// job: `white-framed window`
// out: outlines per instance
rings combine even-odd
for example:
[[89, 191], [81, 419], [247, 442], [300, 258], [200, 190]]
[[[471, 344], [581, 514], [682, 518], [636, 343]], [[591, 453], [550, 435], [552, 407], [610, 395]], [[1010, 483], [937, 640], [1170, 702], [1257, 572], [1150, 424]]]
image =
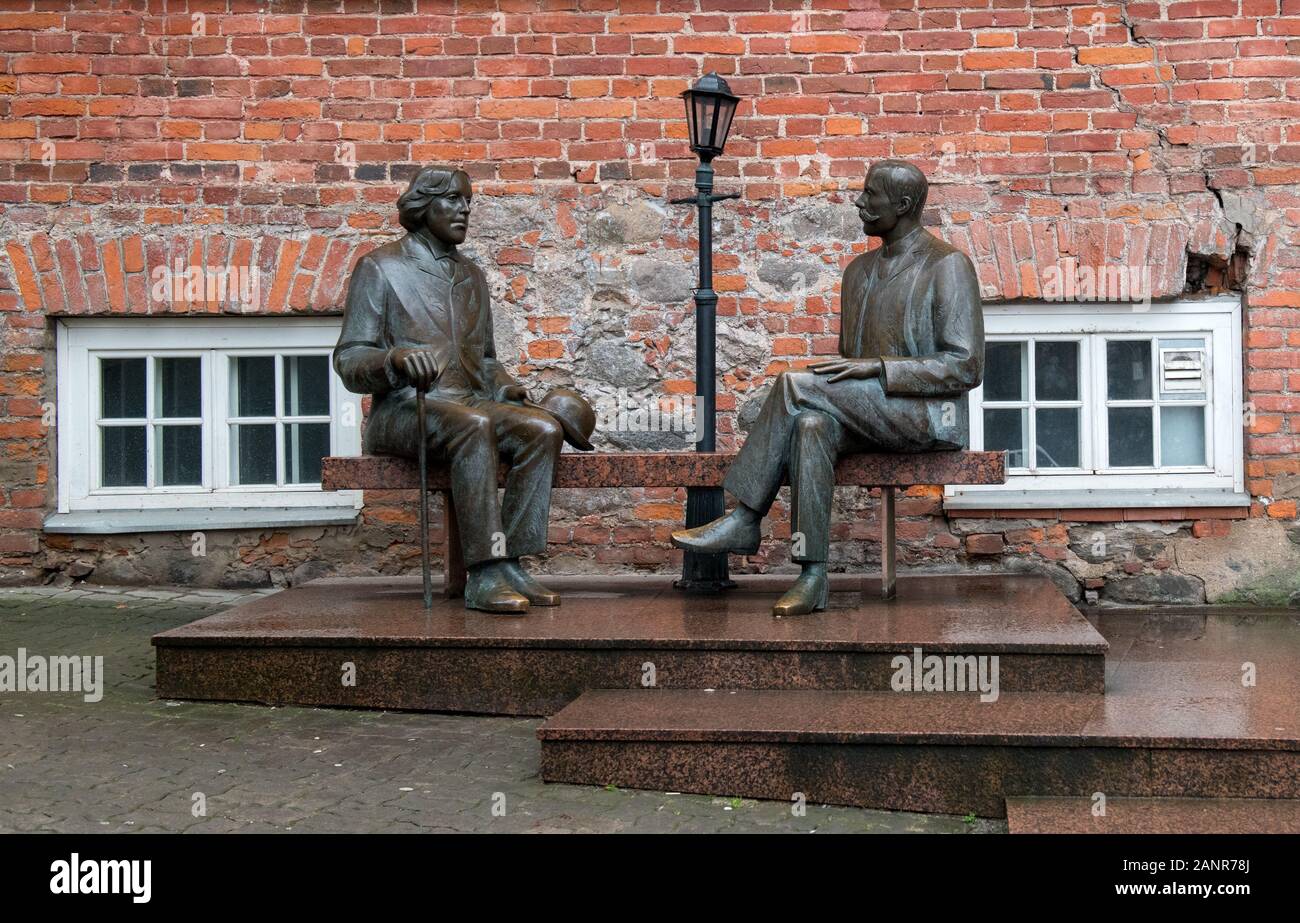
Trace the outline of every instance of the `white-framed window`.
[[[277, 511], [261, 520], [271, 525], [312, 519], [303, 512], [354, 510], [361, 504], [359, 491], [326, 492], [320, 488], [321, 459], [327, 455], [354, 455], [360, 452], [360, 396], [347, 392], [330, 364], [341, 323], [339, 318], [217, 318], [70, 318], [57, 321], [58, 513], [74, 524], [90, 522], [84, 514], [158, 513], [159, 527], [188, 520], [201, 527], [206, 510], [226, 522], [240, 510], [250, 526], [259, 523], [258, 509]], [[125, 520], [147, 530], [138, 518]]]
[[1120, 303], [1085, 304], [1023, 303], [985, 307], [986, 357], [984, 382], [971, 392], [971, 448], [1008, 452], [1007, 484], [946, 488], [946, 505], [952, 508], [1044, 508], [1247, 505], [1244, 482], [1241, 319], [1239, 299], [1233, 297], [1143, 305]]

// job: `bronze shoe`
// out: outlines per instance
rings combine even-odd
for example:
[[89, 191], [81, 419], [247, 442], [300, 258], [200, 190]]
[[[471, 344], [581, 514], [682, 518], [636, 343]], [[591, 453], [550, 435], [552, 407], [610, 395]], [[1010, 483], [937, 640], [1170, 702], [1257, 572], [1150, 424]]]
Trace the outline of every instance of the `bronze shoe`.
[[829, 599], [829, 578], [823, 565], [815, 565], [806, 568], [790, 589], [778, 600], [773, 609], [773, 615], [778, 617], [802, 615], [826, 609]]
[[522, 568], [517, 559], [500, 562], [502, 572], [514, 590], [525, 597], [531, 605], [546, 607], [560, 605], [561, 601], [560, 595], [556, 592], [547, 588], [538, 582]]
[[498, 562], [491, 562], [471, 569], [468, 575], [464, 595], [466, 608], [501, 614], [525, 615], [529, 607], [529, 599], [515, 589]]
[[672, 544], [676, 547], [700, 553], [731, 553], [741, 555], [752, 555], [758, 551], [761, 535], [758, 521], [752, 521], [736, 510], [704, 525], [673, 532], [671, 538]]

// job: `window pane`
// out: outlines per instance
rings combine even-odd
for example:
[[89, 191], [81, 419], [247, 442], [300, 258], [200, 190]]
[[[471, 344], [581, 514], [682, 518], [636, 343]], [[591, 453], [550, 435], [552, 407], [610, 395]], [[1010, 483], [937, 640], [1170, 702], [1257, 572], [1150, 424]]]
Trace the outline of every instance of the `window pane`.
[[146, 358], [101, 358], [101, 417], [106, 418], [144, 418], [146, 414]]
[[237, 424], [232, 427], [233, 479], [239, 484], [276, 484], [276, 424]]
[[1035, 387], [1037, 400], [1070, 401], [1079, 400], [1079, 347], [1077, 342], [1040, 342], [1035, 342]]
[[329, 356], [287, 356], [283, 358], [284, 372], [284, 414], [290, 416], [328, 416], [330, 411], [329, 374]]
[[990, 342], [986, 344], [984, 383], [984, 401], [1018, 401], [1027, 399], [1025, 380], [1027, 372], [1025, 341], [1012, 342]]
[[1108, 398], [1114, 400], [1140, 400], [1152, 398], [1152, 355], [1150, 340], [1109, 340], [1107, 345]]
[[1206, 463], [1205, 438], [1205, 407], [1166, 406], [1161, 408], [1161, 462], [1163, 466], [1201, 466]]
[[1041, 468], [1063, 467], [1070, 468], [1080, 467], [1080, 433], [1079, 428], [1080, 412], [1079, 408], [1038, 408], [1036, 412], [1037, 465]]
[[287, 483], [318, 483], [321, 479], [321, 459], [329, 453], [330, 423], [305, 423], [301, 424], [287, 424], [285, 428], [285, 466]]
[[1025, 440], [1027, 435], [1026, 409], [984, 409], [984, 444], [987, 451], [1008, 450], [1008, 467], [1027, 468], [1027, 456]]
[[232, 406], [234, 415], [244, 417], [275, 416], [275, 356], [244, 356], [232, 358]]
[[202, 426], [157, 426], [157, 443], [161, 455], [158, 466], [158, 483], [162, 485], [202, 485]]
[[699, 142], [707, 146], [713, 143], [712, 131], [714, 118], [714, 110], [716, 106], [716, 99], [706, 95], [698, 95], [694, 97], [696, 130], [700, 133]]
[[691, 100], [687, 98], [685, 108], [688, 125], [688, 137], [693, 140], [697, 137], [696, 117], [695, 106]]
[[146, 428], [142, 426], [100, 426], [101, 440], [101, 486], [108, 487], [145, 486], [147, 479], [146, 452]]
[[1148, 467], [1154, 464], [1153, 408], [1148, 407], [1113, 407], [1108, 409], [1108, 420], [1109, 466], [1114, 467]]
[[156, 360], [156, 382], [159, 390], [158, 403], [158, 417], [200, 417], [202, 413], [201, 386], [201, 359], [197, 357], [164, 357]]

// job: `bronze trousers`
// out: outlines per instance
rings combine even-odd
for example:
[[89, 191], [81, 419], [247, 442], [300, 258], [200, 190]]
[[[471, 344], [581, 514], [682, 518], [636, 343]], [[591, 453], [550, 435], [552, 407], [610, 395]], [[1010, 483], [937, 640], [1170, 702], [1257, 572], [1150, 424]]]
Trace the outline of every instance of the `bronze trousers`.
[[[475, 396], [450, 400], [433, 397], [424, 402], [428, 414], [430, 459], [447, 461], [451, 472], [451, 495], [457, 512], [465, 565], [470, 566], [488, 561], [542, 553], [546, 545], [554, 467], [563, 445], [563, 431], [557, 420], [545, 411], [510, 403], [495, 402]], [[497, 469], [502, 458], [510, 465], [503, 494], [498, 498]]]
[[935, 446], [924, 399], [887, 395], [878, 379], [848, 379], [830, 383], [829, 376], [806, 371], [788, 371], [779, 375], [725, 480], [724, 488], [742, 503], [766, 516], [787, 474], [791, 485], [792, 561], [815, 563], [828, 561], [835, 464], [839, 454], [846, 451], [925, 451]]

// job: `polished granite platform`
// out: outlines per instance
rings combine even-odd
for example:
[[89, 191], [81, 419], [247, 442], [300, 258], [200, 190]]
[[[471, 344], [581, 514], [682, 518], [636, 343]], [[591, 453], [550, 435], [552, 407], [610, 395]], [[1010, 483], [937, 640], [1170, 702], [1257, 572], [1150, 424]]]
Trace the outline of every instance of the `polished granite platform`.
[[[1055, 833], [1070, 834], [1300, 834], [1300, 800], [1245, 798], [1109, 798], [1101, 805], [1092, 798], [1011, 797], [1006, 800], [1008, 829], [1011, 834]], [[1097, 813], [1099, 805], [1105, 813]]]
[[[837, 574], [826, 612], [777, 620], [769, 611], [789, 577], [742, 578], [740, 588], [720, 596], [683, 596], [664, 578], [557, 578], [565, 604], [517, 618], [483, 614], [438, 597], [432, 612], [422, 609], [419, 578], [322, 579], [155, 636], [158, 694], [165, 698], [551, 716], [539, 729], [541, 778], [551, 781], [789, 800], [799, 792], [810, 801], [887, 809], [1010, 817], [1020, 829], [1073, 829], [1096, 824], [1079, 816], [1079, 805], [1101, 791], [1115, 806], [1108, 829], [1160, 826], [1217, 829], [1235, 822], [1270, 829], [1284, 825], [1300, 795], [1300, 613], [1251, 610], [1108, 611], [1085, 618], [1046, 578], [1024, 575], [911, 576], [900, 579], [897, 599], [879, 600], [877, 580]], [[998, 659], [997, 696], [968, 692], [892, 691], [898, 656], [923, 654]]]
[[[1300, 617], [1292, 613], [1213, 614], [1202, 612], [1117, 612], [1098, 617], [1098, 626], [1109, 643], [1105, 696], [1074, 693], [1005, 693], [991, 703], [969, 694], [742, 690], [590, 690], [542, 726], [542, 775], [546, 780], [781, 799], [800, 791], [811, 801], [892, 809], [1004, 816], [1008, 797], [1075, 796], [1300, 799]], [[1243, 667], [1253, 665], [1255, 685], [1243, 684]]]
[[[657, 689], [889, 690], [898, 654], [997, 654], [1002, 691], [1101, 693], [1107, 643], [1047, 578], [1026, 575], [902, 577], [896, 599], [880, 600], [878, 580], [836, 574], [827, 611], [779, 620], [769, 610], [791, 577], [741, 578], [741, 587], [719, 596], [683, 595], [665, 578], [557, 578], [546, 581], [564, 594], [560, 607], [535, 608], [522, 618], [466, 611], [460, 601], [436, 598], [432, 611], [423, 610], [419, 578], [327, 578], [283, 591], [156, 636], [158, 694], [166, 698], [550, 716], [588, 689], [641, 689], [650, 678]], [[340, 682], [345, 663], [355, 667], [355, 686]]]

